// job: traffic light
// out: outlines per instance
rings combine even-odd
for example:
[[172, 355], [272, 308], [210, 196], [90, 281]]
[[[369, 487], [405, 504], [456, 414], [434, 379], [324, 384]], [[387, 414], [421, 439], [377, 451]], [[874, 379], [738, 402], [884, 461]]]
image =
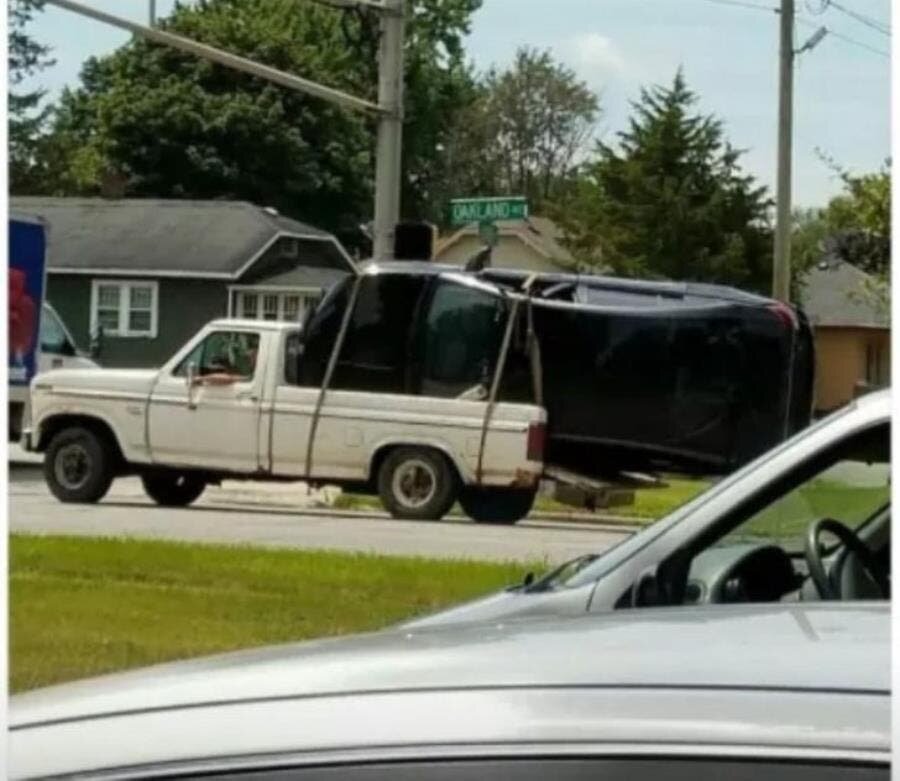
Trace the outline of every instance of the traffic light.
[[396, 225], [394, 240], [394, 258], [398, 260], [431, 260], [434, 253], [437, 233], [436, 226], [427, 222], [404, 222]]

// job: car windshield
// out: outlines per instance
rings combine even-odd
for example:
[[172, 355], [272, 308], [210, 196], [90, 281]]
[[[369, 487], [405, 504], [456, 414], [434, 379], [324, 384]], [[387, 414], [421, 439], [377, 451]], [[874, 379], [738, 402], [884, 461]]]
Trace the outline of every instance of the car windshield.
[[582, 561], [580, 566], [571, 567], [565, 566], [558, 568], [533, 584], [528, 590], [533, 591], [558, 588], [575, 588], [598, 579], [646, 546], [668, 529], [682, 521], [705, 505], [752, 475], [766, 462], [786, 451], [795, 448], [802, 449], [805, 442], [855, 409], [855, 404], [849, 404], [827, 417], [819, 421], [736, 472], [722, 479], [705, 491], [690, 499], [667, 515], [586, 562]]
[[877, 460], [843, 459], [827, 467], [754, 515], [718, 542], [719, 546], [737, 543], [767, 541], [778, 545], [788, 552], [795, 553], [803, 550], [805, 533], [813, 522], [826, 518], [834, 519], [855, 531], [874, 515], [879, 514], [890, 502], [890, 464], [886, 456]]

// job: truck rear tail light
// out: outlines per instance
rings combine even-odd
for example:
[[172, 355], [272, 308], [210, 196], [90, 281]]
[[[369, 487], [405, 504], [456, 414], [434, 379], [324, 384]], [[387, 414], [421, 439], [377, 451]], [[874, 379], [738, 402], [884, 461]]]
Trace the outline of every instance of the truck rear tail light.
[[799, 321], [793, 309], [784, 303], [779, 302], [769, 306], [769, 310], [785, 325], [795, 332], [799, 327]]
[[538, 423], [531, 423], [529, 426], [527, 440], [527, 460], [539, 462], [543, 461], [546, 436], [546, 424], [542, 422]]

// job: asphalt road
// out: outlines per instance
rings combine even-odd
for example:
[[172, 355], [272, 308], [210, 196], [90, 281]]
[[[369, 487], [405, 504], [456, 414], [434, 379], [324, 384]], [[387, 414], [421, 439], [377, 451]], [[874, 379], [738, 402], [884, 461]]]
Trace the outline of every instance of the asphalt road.
[[9, 528], [11, 532], [128, 537], [233, 544], [247, 544], [287, 548], [328, 549], [451, 558], [562, 562], [588, 552], [600, 552], [621, 540], [628, 532], [555, 522], [526, 521], [513, 527], [483, 526], [466, 521], [416, 522], [369, 516], [343, 516], [248, 504], [222, 503], [204, 496], [193, 507], [176, 510], [156, 507], [143, 494], [137, 478], [118, 479], [105, 499], [97, 505], [63, 505], [49, 493], [38, 470], [11, 467], [9, 490]]

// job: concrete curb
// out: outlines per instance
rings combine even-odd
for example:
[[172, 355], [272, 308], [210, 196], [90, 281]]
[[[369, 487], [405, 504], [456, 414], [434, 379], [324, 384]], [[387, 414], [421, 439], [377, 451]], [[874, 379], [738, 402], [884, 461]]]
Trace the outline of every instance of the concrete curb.
[[[348, 518], [390, 518], [388, 513], [378, 510], [356, 510], [318, 506], [306, 507], [280, 502], [255, 501], [224, 496], [214, 497], [210, 496], [205, 499], [210, 505], [242, 507], [252, 506], [283, 510], [294, 510], [306, 515]], [[631, 533], [640, 530], [643, 526], [633, 523], [629, 518], [628, 522], [603, 516], [571, 515], [563, 513], [540, 513], [528, 515], [527, 520], [531, 521], [586, 525], [602, 530]], [[460, 521], [468, 520], [467, 516], [452, 514], [445, 518]]]
[[[330, 507], [305, 494], [298, 496], [298, 492], [303, 490], [289, 484], [273, 483], [266, 485], [266, 496], [260, 496], [260, 491], [241, 487], [224, 487], [214, 486], [207, 490], [202, 499], [206, 505], [229, 507], [256, 507], [276, 510], [290, 510], [313, 516], [348, 518], [389, 518], [388, 513], [378, 510], [356, 510]], [[528, 515], [528, 521], [586, 525], [602, 530], [617, 532], [634, 532], [644, 527], [628, 517], [575, 513], [544, 512]], [[24, 454], [9, 460], [9, 471], [41, 473], [43, 466], [43, 457]], [[447, 515], [450, 520], [468, 520], [464, 515]]]

